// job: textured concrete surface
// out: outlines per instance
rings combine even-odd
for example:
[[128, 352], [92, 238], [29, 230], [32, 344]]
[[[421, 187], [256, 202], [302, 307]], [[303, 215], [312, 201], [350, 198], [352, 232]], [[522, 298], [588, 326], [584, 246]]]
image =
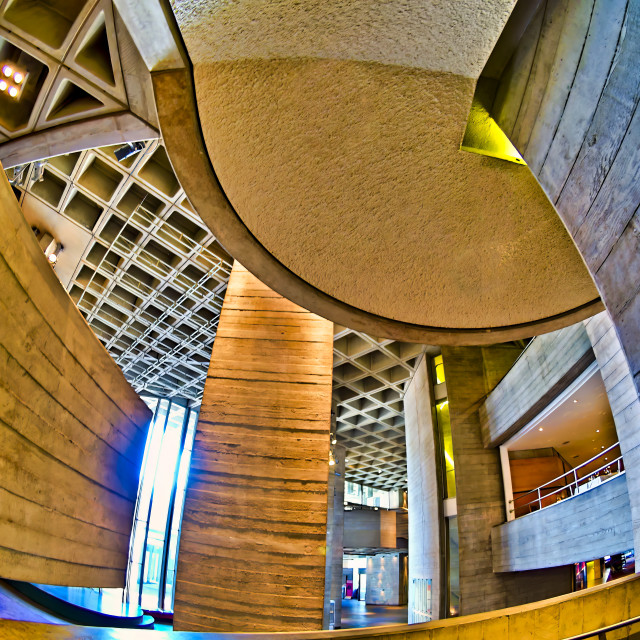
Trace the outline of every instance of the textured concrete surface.
[[509, 326], [562, 314], [598, 298], [591, 279], [556, 214], [527, 168], [459, 151], [477, 77], [510, 12], [513, 2], [391, 2], [381, 5], [368, 2], [328, 3], [174, 1], [174, 9], [194, 65], [194, 74], [200, 119], [208, 153], [224, 190], [249, 231], [280, 263], [318, 290], [357, 309], [396, 321], [447, 328], [479, 328]]
[[565, 500], [493, 528], [491, 535], [493, 566], [494, 572], [525, 571], [548, 567], [558, 567], [600, 558], [634, 548], [634, 539], [626, 475], [618, 475], [604, 484]]
[[181, 528], [173, 621], [175, 630], [250, 632], [322, 629], [324, 607], [331, 395], [333, 325], [277, 295], [235, 262], [220, 319], [198, 421]]
[[452, 73], [472, 78], [479, 75], [513, 7], [515, 0], [458, 0], [451, 2], [440, 0], [393, 0], [382, 3], [376, 0], [307, 0], [300, 2], [285, 0], [243, 0], [232, 2], [213, 0], [172, 0], [172, 5], [192, 58], [196, 63], [253, 58], [308, 58], [369, 61]]
[[[283, 640], [319, 640], [329, 638], [351, 639], [384, 638], [391, 640], [463, 640], [484, 640], [502, 638], [506, 640], [528, 640], [565, 638], [604, 627], [640, 615], [640, 576], [632, 576], [591, 588], [530, 605], [513, 607], [496, 612], [462, 617], [417, 625], [390, 625], [382, 629], [358, 629], [333, 632], [317, 632], [269, 634], [261, 637]], [[0, 636], [5, 640], [130, 640], [135, 636], [142, 637], [139, 632], [128, 630], [73, 627], [58, 627], [42, 624], [0, 620]], [[183, 633], [144, 631], [149, 640], [220, 640], [220, 634], [201, 632]], [[245, 637], [258, 638], [254, 635]]]
[[442, 327], [491, 327], [516, 324], [559, 314], [598, 298], [584, 265], [551, 205], [527, 168], [458, 151], [474, 89], [474, 80], [455, 75], [366, 63], [325, 60], [246, 60], [196, 65], [195, 72], [198, 102], [207, 147], [222, 186], [242, 219], [255, 236], [283, 264], [321, 291], [368, 312], [406, 322]]
[[442, 616], [441, 605], [444, 566], [441, 541], [443, 487], [440, 479], [442, 475], [438, 461], [440, 457], [439, 446], [434, 428], [434, 400], [432, 382], [427, 370], [429, 358], [425, 355], [420, 363], [404, 397], [406, 443], [407, 447], [407, 470], [409, 517], [408, 547], [410, 560], [408, 582], [409, 622], [417, 622], [413, 615], [415, 592], [413, 579], [431, 579], [432, 609], [433, 620]]
[[0, 171], [0, 404], [0, 576], [11, 579], [72, 586], [124, 587], [132, 526], [141, 464], [151, 414], [90, 328], [58, 280], [21, 211], [4, 173]]

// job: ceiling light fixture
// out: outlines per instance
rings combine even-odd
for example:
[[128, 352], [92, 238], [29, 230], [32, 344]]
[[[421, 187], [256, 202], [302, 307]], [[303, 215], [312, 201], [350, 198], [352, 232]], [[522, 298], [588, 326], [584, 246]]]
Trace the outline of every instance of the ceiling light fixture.
[[4, 63], [2, 66], [2, 78], [0, 81], [0, 92], [4, 92], [10, 97], [17, 100], [20, 96], [28, 74], [24, 70], [15, 69], [10, 63]]
[[540, 426], [538, 430], [541, 432], [543, 431], [543, 428], [541, 427]]
[[578, 403], [578, 400], [574, 399], [573, 401], [574, 403]]
[[598, 429], [596, 429], [596, 433], [599, 433], [601, 431]]

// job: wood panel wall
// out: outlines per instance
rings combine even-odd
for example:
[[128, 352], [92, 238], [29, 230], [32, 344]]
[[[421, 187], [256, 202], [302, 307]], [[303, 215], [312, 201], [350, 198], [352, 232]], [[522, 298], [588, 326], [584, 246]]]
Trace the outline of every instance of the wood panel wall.
[[322, 629], [325, 570], [329, 438], [332, 382], [333, 324], [275, 294], [236, 262], [231, 275], [216, 336], [195, 439], [181, 533], [175, 597], [174, 628], [178, 630], [269, 631]]
[[86, 323], [57, 278], [23, 216], [4, 173], [0, 170], [0, 425], [0, 577], [34, 582], [80, 586], [123, 587], [142, 455], [151, 414]]
[[494, 573], [492, 558], [491, 529], [505, 521], [505, 501], [498, 449], [486, 449], [483, 444], [479, 414], [480, 406], [493, 383], [486, 378], [485, 371], [493, 371], [492, 380], [500, 379], [499, 370], [503, 376], [513, 362], [511, 355], [498, 347], [443, 347], [442, 351], [448, 395], [456, 476], [456, 492], [459, 544], [461, 614], [466, 615], [534, 601], [566, 593], [571, 587], [569, 572], [565, 568], [517, 573]]
[[586, 262], [619, 334], [637, 389], [640, 381], [640, 289], [637, 284], [640, 267], [640, 116], [640, 0], [543, 0], [503, 72], [492, 113], [529, 165], [553, 203]]

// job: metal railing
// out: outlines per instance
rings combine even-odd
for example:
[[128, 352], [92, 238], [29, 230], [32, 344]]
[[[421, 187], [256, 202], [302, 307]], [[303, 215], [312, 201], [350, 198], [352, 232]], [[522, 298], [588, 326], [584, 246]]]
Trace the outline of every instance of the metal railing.
[[640, 623], [640, 616], [637, 617], [631, 618], [621, 622], [577, 635], [566, 638], [563, 640], [585, 640], [598, 637], [598, 640], [606, 640], [606, 633], [617, 630], [635, 624]]
[[[590, 465], [595, 461], [605, 456], [620, 445], [617, 442], [590, 459], [575, 468], [532, 490], [509, 501], [510, 505], [510, 512], [521, 511], [529, 506], [529, 513], [535, 510], [541, 509], [543, 500], [549, 503], [549, 498], [556, 495], [555, 503], [574, 496], [586, 489], [590, 488], [589, 483], [594, 482], [597, 477], [599, 483], [624, 471], [623, 456], [619, 456], [585, 475], [578, 478], [578, 471]], [[529, 497], [534, 497], [527, 502], [522, 503], [522, 500]], [[564, 492], [569, 495], [564, 496], [558, 495]]]

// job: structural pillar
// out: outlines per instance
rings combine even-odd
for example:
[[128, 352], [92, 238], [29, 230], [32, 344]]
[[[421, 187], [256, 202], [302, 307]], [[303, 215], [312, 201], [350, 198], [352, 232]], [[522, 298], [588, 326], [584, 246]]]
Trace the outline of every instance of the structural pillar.
[[[609, 313], [605, 311], [585, 321], [584, 324], [596, 358], [607, 394], [615, 424], [626, 473], [626, 479], [631, 511], [635, 548], [640, 550], [640, 436], [640, 398], [622, 343]], [[636, 564], [636, 571], [640, 573], [640, 564]]]
[[523, 572], [493, 573], [491, 531], [493, 527], [505, 522], [505, 501], [499, 452], [497, 448], [484, 448], [478, 408], [484, 399], [511, 367], [517, 354], [507, 346], [498, 345], [493, 347], [443, 347], [442, 351], [448, 395], [456, 478], [456, 496], [459, 539], [460, 577], [460, 614], [468, 615], [527, 603], [567, 593], [572, 589], [570, 568], [562, 567]]
[[[327, 525], [327, 546], [325, 584], [325, 610], [323, 624], [324, 629], [330, 629], [330, 601], [334, 600], [334, 613], [333, 628], [341, 628], [341, 622], [343, 552], [344, 520], [345, 447], [338, 445], [334, 445], [333, 452], [335, 464], [330, 467], [329, 480]], [[332, 417], [332, 433], [335, 434], [335, 413]]]
[[408, 581], [408, 623], [423, 622], [425, 618], [418, 603], [423, 601], [424, 586], [430, 581], [431, 605], [431, 619], [438, 619], [442, 616], [441, 605], [443, 572], [441, 531], [442, 525], [442, 490], [438, 465], [438, 445], [435, 434], [434, 397], [427, 367], [427, 357], [424, 355], [405, 394], [404, 400], [407, 465], [409, 531], [408, 542], [409, 558]]
[[333, 324], [310, 313], [270, 290], [240, 265], [235, 262], [225, 298], [214, 346], [196, 433], [182, 525], [175, 595], [174, 629], [179, 630], [245, 632], [311, 630], [322, 628], [324, 602], [329, 442], [332, 380]]

